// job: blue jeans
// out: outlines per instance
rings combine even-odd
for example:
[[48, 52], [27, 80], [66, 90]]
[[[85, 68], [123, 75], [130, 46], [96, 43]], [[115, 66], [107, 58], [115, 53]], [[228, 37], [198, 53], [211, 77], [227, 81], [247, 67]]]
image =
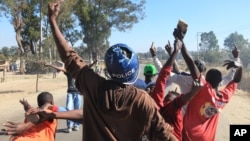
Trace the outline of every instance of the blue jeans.
[[[69, 93], [67, 94], [66, 107], [67, 110], [76, 110], [81, 108], [82, 104], [82, 95], [79, 95], [81, 94], [74, 92], [76, 93]], [[74, 122], [70, 120], [68, 120], [66, 121], [67, 125], [68, 128], [79, 127], [80, 123]]]

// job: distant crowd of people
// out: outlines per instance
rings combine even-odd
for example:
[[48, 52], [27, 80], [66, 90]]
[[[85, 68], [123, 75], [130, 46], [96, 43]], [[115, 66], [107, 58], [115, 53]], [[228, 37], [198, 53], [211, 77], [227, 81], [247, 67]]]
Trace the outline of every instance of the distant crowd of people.
[[[208, 69], [204, 61], [198, 58], [194, 60], [190, 55], [184, 41], [184, 38], [187, 31], [187, 26], [184, 22], [179, 23], [173, 31], [173, 35], [175, 39], [172, 46], [170, 42], [165, 46], [166, 51], [169, 55], [164, 64], [158, 60], [154, 43], [149, 49], [152, 56], [152, 63], [146, 64], [143, 71], [144, 78], [138, 78], [140, 65], [137, 54], [126, 44], [121, 43], [115, 44], [108, 48], [104, 56], [105, 69], [101, 69], [96, 65], [94, 69], [90, 68], [95, 64], [87, 64], [68, 44], [65, 38], [61, 32], [56, 21], [56, 18], [60, 9], [60, 3], [56, 2], [48, 4], [48, 18], [56, 45], [62, 61], [65, 65], [63, 71], [68, 79], [67, 103], [71, 101], [65, 110], [59, 110], [61, 106], [55, 106], [52, 95], [47, 92], [38, 95], [38, 107], [26, 106], [25, 110], [26, 112], [25, 122], [21, 123], [8, 122], [4, 124], [7, 134], [20, 134], [17, 136], [12, 136], [12, 141], [46, 140], [51, 141], [55, 140], [56, 119], [66, 119], [73, 123], [67, 123], [67, 132], [78, 129], [79, 124], [83, 124], [82, 141], [140, 141], [144, 140], [157, 141], [214, 141], [220, 113], [230, 101], [242, 77], [242, 66], [239, 58], [240, 52], [236, 45], [232, 52], [234, 60], [226, 59], [223, 65], [228, 70], [228, 74], [223, 75], [221, 71], [215, 68]], [[175, 58], [180, 51], [189, 71], [181, 71]], [[28, 133], [39, 134], [39, 136], [29, 136]], [[23, 100], [21, 102], [24, 106], [29, 104]], [[80, 108], [82, 98], [84, 104], [83, 108]], [[99, 74], [104, 71], [105, 77]], [[73, 102], [72, 98], [78, 101]]]

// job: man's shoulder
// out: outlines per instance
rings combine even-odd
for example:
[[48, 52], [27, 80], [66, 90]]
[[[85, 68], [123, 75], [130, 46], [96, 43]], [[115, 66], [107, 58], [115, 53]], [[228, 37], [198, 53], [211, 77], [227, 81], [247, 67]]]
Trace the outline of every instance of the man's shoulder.
[[142, 96], [146, 96], [150, 97], [148, 93], [144, 90], [136, 87], [132, 85], [125, 85], [125, 87], [124, 88], [127, 93], [125, 94], [137, 96], [141, 97]]
[[145, 81], [139, 78], [133, 83], [133, 87], [134, 86], [141, 89], [146, 89], [147, 83], [146, 85]]

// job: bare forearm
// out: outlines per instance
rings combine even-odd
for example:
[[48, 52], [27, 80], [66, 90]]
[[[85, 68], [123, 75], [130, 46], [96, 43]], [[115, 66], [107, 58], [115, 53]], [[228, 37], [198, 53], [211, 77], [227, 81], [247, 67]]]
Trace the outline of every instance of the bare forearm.
[[237, 69], [234, 76], [233, 81], [237, 83], [239, 83], [241, 81], [242, 75], [242, 67], [238, 68]]
[[172, 66], [174, 64], [176, 56], [177, 56], [178, 51], [174, 50], [172, 54], [171, 56], [170, 54], [170, 56], [166, 63], [164, 67], [168, 66]]
[[29, 105], [24, 105], [24, 108], [25, 112], [29, 110], [31, 108], [33, 108]]
[[183, 46], [181, 50], [182, 55], [189, 69], [193, 79], [195, 80], [195, 79], [199, 78], [200, 74], [200, 72], [199, 72], [197, 67], [196, 67], [192, 58], [191, 57], [187, 52], [185, 44], [183, 42]]
[[[179, 68], [178, 67], [177, 61], [175, 59], [173, 66], [173, 70], [171, 71], [177, 74], [181, 73], [180, 72]], [[167, 51], [169, 55], [170, 57], [173, 52], [171, 51], [169, 51], [167, 50]]]
[[57, 48], [60, 55], [61, 59], [65, 59], [65, 56], [69, 54], [69, 53], [72, 49], [69, 46], [66, 40], [60, 30], [56, 22], [56, 19], [54, 18], [49, 18], [49, 20], [52, 32]]
[[187, 103], [188, 102], [197, 94], [197, 91], [193, 92], [195, 91], [191, 91], [187, 93], [182, 95], [181, 98], [182, 101]]
[[34, 126], [36, 125], [36, 124], [29, 121], [28, 121], [24, 123], [16, 123], [9, 121], [7, 121], [7, 122], [3, 124], [4, 128], [3, 131], [7, 133], [6, 134], [10, 135], [14, 135], [23, 133], [23, 132], [28, 130]]
[[57, 119], [65, 119], [78, 120], [82, 120], [83, 118], [83, 109], [78, 109], [80, 110], [73, 110], [62, 112], [54, 112], [56, 120]]
[[55, 69], [63, 72], [66, 73], [66, 70], [62, 68], [56, 66], [49, 64], [51, 65], [47, 65]]
[[177, 74], [181, 73], [180, 72], [179, 68], [178, 67], [178, 66], [176, 59], [173, 65], [173, 72]]
[[71, 74], [72, 77], [76, 79], [77, 78], [80, 71], [86, 65], [82, 58], [71, 48], [69, 46], [67, 42], [64, 37], [60, 31], [56, 22], [55, 19], [51, 18], [50, 17], [50, 22], [52, 31], [57, 48], [60, 55], [61, 59], [65, 64], [66, 71], [70, 74]]

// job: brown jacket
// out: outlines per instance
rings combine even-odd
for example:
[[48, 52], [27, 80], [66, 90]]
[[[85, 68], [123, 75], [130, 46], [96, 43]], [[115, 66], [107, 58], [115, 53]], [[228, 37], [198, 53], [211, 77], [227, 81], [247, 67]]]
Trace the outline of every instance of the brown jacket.
[[149, 139], [154, 140], [158, 140], [162, 141], [167, 140], [171, 130], [170, 126], [167, 124], [159, 113], [156, 105], [153, 99], [144, 91], [136, 88], [132, 86], [119, 83], [111, 80], [107, 80], [97, 74], [91, 69], [84, 65], [82, 57], [81, 59], [73, 50], [68, 52], [68, 56], [61, 56], [65, 64], [67, 71], [72, 74], [72, 76], [76, 78], [76, 85], [78, 89], [84, 96], [84, 117], [83, 140], [86, 141], [139, 141], [143, 135], [147, 135]]

